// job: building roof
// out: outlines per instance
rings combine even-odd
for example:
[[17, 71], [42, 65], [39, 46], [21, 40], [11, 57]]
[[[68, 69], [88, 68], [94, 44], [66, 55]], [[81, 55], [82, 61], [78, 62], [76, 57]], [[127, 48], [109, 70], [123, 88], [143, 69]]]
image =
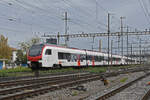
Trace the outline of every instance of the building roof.
[[11, 46], [12, 51], [17, 51], [17, 49], [12, 47]]
[[9, 59], [0, 59], [0, 61], [7, 61]]

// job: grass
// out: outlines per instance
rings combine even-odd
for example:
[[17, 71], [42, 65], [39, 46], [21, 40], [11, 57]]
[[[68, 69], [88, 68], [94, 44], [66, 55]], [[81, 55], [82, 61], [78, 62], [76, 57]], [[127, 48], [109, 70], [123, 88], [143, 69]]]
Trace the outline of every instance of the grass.
[[18, 66], [17, 68], [5, 69], [0, 70], [0, 74], [2, 72], [6, 73], [19, 72], [31, 72], [32, 70], [30, 68]]
[[[103, 66], [99, 67], [92, 67], [77, 69], [73, 68], [69, 68], [55, 69], [48, 70], [42, 71], [40, 71], [40, 74], [58, 73], [73, 72], [84, 72], [99, 73], [106, 72], [108, 68], [106, 67], [102, 67]], [[24, 76], [33, 75], [35, 74], [31, 72], [33, 71], [29, 68], [25, 67], [19, 67], [11, 69], [6, 69], [0, 70], [0, 77], [6, 77], [13, 76], [11, 77], [20, 76]], [[116, 70], [121, 68], [125, 68], [139, 66], [137, 65], [130, 65], [126, 66], [110, 67], [110, 69]], [[21, 72], [28, 72], [26, 73], [19, 73]]]
[[99, 73], [106, 72], [107, 68], [105, 67], [90, 67], [86, 69], [83, 70], [93, 73]]
[[120, 80], [120, 82], [125, 83], [123, 82], [127, 82], [125, 81], [129, 79], [127, 77]]
[[115, 69], [128, 68], [141, 67], [141, 65], [133, 64], [135, 65], [126, 65], [118, 66], [114, 67], [116, 66], [112, 67], [112, 69], [116, 70]]
[[8, 69], [4, 69], [0, 70], [0, 77], [4, 77], [13, 76], [24, 76], [24, 74], [18, 72], [31, 72], [33, 71], [29, 68], [25, 67], [18, 67], [16, 68]]
[[72, 96], [77, 96], [79, 94], [78, 91], [72, 91]]
[[[104, 67], [89, 67], [87, 68], [76, 69], [74, 68], [69, 68], [55, 69], [48, 70], [40, 71], [40, 74], [48, 74], [51, 73], [49, 74], [60, 73], [75, 72], [86, 72], [97, 73], [106, 72], [106, 69], [108, 68]], [[11, 69], [6, 69], [0, 70], [0, 77], [10, 77], [10, 76], [14, 77], [19, 76], [23, 76], [34, 75], [34, 74], [30, 68], [24, 67], [19, 67]], [[26, 73], [21, 73], [23, 72], [28, 72]]]
[[44, 74], [47, 73], [59, 73], [72, 72], [86, 72], [97, 73], [106, 72], [106, 69], [108, 68], [104, 67], [95, 67], [91, 68], [93, 67], [90, 67], [86, 68], [77, 69], [73, 68], [69, 68], [57, 69], [56, 69], [44, 71], [40, 71], [41, 75], [43, 72]]

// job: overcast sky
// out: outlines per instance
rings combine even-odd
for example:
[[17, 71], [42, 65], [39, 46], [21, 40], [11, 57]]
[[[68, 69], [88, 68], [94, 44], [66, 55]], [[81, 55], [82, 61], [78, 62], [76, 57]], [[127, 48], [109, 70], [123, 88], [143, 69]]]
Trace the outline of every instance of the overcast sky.
[[[126, 18], [124, 19], [123, 20], [124, 26], [129, 25], [131, 30], [135, 30], [136, 27], [139, 30], [143, 30], [150, 27], [150, 18], [149, 20], [150, 14], [150, 5], [150, 0], [0, 0], [0, 34], [2, 34], [8, 37], [9, 39], [9, 44], [13, 47], [17, 47], [19, 42], [27, 41], [36, 35], [40, 36], [45, 33], [48, 34], [54, 34], [58, 32], [60, 32], [60, 34], [64, 34], [64, 12], [68, 12], [68, 16], [69, 20], [68, 25], [68, 33], [70, 34], [84, 32], [90, 33], [95, 32], [107, 32], [107, 16], [108, 12], [111, 13], [111, 32], [118, 31], [120, 30], [120, 16], [124, 16]], [[76, 39], [71, 39], [69, 43], [71, 47], [73, 47], [91, 49], [92, 42], [92, 38], [87, 38], [83, 39], [80, 38]], [[100, 38], [96, 38], [95, 41], [95, 46], [93, 47], [97, 48], [98, 46], [98, 42]], [[101, 38], [103, 43], [103, 47], [106, 47], [106, 38]]]

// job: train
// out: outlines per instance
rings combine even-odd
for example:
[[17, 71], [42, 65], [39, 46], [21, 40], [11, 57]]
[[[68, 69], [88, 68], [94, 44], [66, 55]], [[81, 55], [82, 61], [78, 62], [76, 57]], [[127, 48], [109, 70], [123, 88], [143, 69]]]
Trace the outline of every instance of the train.
[[83, 49], [73, 48], [69, 47], [65, 47], [56, 45], [44, 44], [34, 44], [36, 45], [32, 45], [27, 54], [28, 64], [29, 67], [33, 69], [41, 69], [45, 68], [45, 69], [49, 68], [53, 68], [70, 67], [80, 68], [83, 67], [89, 67], [109, 65], [121, 65], [132, 64], [136, 64], [137, 62], [137, 60], [135, 59], [128, 58], [124, 56], [123, 57], [119, 55], [112, 55], [110, 54], [109, 56], [110, 58], [108, 62], [108, 55], [107, 53], [97, 52], [99, 51], [94, 51]]

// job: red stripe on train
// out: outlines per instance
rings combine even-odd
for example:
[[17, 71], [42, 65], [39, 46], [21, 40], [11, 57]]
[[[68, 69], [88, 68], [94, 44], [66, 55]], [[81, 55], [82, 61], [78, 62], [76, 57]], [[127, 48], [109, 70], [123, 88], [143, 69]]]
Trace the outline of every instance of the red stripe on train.
[[96, 61], [92, 60], [92, 66], [95, 66], [95, 62]]
[[78, 55], [78, 58], [77, 63], [79, 67], [80, 65], [80, 55]]
[[[39, 56], [32, 57], [28, 55], [27, 56], [28, 60], [31, 61], [38, 61], [42, 59], [43, 49], [44, 51], [45, 45], [42, 49], [41, 55]], [[29, 53], [29, 52], [28, 51], [28, 53]]]

